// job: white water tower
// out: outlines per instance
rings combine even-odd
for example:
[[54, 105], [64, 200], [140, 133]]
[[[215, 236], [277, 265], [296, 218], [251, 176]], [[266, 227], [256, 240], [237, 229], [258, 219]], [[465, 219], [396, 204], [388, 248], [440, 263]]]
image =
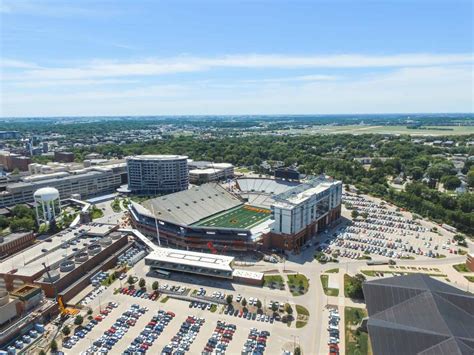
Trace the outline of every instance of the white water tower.
[[36, 192], [35, 190], [34, 196], [36, 215], [38, 223], [45, 222], [49, 223], [61, 212], [60, 205], [60, 198], [59, 191], [52, 187], [46, 187], [38, 189]]

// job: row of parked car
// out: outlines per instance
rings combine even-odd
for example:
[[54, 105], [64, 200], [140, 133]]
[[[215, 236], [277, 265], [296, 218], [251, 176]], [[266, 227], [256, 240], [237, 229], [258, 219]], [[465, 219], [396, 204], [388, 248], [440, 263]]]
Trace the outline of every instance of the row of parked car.
[[190, 315], [182, 324], [179, 330], [175, 336], [171, 340], [168, 345], [163, 348], [161, 354], [164, 355], [184, 355], [188, 350], [189, 352], [190, 347], [196, 338], [202, 326], [205, 322], [206, 319]]
[[14, 353], [15, 353], [15, 349], [19, 349], [18, 350], [22, 349], [33, 341], [38, 337], [38, 331], [33, 329], [34, 330], [31, 330], [27, 333], [17, 339], [14, 344], [14, 347], [9, 347], [8, 351]]
[[189, 308], [200, 308], [203, 310], [208, 309], [206, 310], [211, 310], [212, 304], [207, 302], [191, 301], [189, 304]]
[[137, 289], [125, 287], [121, 288], [119, 292], [122, 294], [134, 297], [142, 298], [152, 300], [154, 301], [158, 299], [159, 295], [157, 291], [156, 291], [149, 293], [142, 289]]
[[246, 319], [248, 320], [252, 320], [271, 323], [274, 323], [275, 320], [279, 320], [281, 319], [279, 315], [274, 316], [270, 316], [263, 314], [254, 312], [250, 312], [246, 309], [241, 310], [233, 308], [232, 305], [227, 305], [224, 310], [224, 314]]
[[329, 339], [328, 343], [329, 349], [329, 355], [339, 355], [339, 338], [340, 340], [339, 327], [340, 316], [337, 309], [332, 309], [329, 311], [328, 328], [327, 328], [329, 335]]
[[236, 330], [236, 325], [227, 323], [219, 320], [213, 333], [207, 342], [202, 352], [202, 355], [209, 355], [213, 354], [220, 355], [225, 354], [227, 349], [228, 345], [233, 338], [233, 336]]
[[124, 312], [122, 314], [109, 329], [105, 331], [101, 337], [94, 341], [92, 345], [86, 350], [85, 355], [100, 354], [107, 354], [119, 340], [123, 338], [130, 328], [135, 326], [139, 318], [149, 310], [145, 307], [141, 307], [137, 304], [134, 304]]
[[176, 315], [172, 312], [166, 312], [163, 310], [159, 310], [151, 319], [145, 327], [140, 333], [131, 343], [128, 347], [122, 354], [125, 355], [145, 354], [153, 344], [155, 340], [159, 337], [165, 328], [169, 323]]
[[109, 273], [107, 272], [102, 271], [97, 274], [90, 280], [93, 286], [95, 287], [99, 287], [103, 281], [107, 279], [109, 277]]
[[95, 316], [84, 326], [75, 328], [73, 336], [65, 338], [63, 342], [63, 347], [67, 349], [71, 349], [75, 344], [79, 342], [79, 340], [84, 338], [96, 325], [107, 317], [114, 309], [118, 307], [118, 303], [114, 302], [109, 302], [106, 307], [101, 310], [99, 314]]
[[107, 288], [106, 286], [99, 286], [92, 291], [81, 301], [81, 305], [85, 306], [86, 305], [93, 301], [97, 296], [104, 292]]
[[186, 290], [186, 288], [182, 286], [167, 285], [166, 283], [159, 286], [159, 290], [164, 291], [166, 291], [178, 294], [183, 294]]
[[132, 247], [118, 257], [118, 263], [121, 264], [129, 264], [127, 265], [132, 266], [134, 265], [143, 258], [146, 254], [142, 249], [136, 247]]
[[259, 331], [255, 328], [251, 328], [248, 336], [246, 341], [243, 346], [241, 354], [244, 355], [263, 355], [265, 350], [268, 338], [270, 336], [270, 332], [266, 331]]

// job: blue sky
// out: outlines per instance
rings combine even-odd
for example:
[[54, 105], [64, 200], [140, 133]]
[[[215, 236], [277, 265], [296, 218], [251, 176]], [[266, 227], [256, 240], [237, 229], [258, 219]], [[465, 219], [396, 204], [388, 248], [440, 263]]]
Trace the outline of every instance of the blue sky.
[[473, 2], [455, 0], [329, 1], [217, 1], [47, 1], [0, 0], [1, 58], [0, 116], [15, 116], [225, 114], [275, 114], [421, 112], [473, 112]]

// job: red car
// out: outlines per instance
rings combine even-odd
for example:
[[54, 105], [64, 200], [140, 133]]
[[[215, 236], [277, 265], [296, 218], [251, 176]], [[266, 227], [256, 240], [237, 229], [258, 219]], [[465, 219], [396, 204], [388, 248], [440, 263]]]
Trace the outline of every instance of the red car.
[[175, 317], [175, 313], [170, 311], [169, 311], [166, 313], [172, 317]]

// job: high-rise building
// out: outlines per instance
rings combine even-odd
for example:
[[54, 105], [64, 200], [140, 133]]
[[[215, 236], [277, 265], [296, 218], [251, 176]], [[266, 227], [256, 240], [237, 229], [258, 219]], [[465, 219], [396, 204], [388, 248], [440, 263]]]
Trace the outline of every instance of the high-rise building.
[[188, 189], [189, 181], [187, 160], [187, 156], [171, 155], [142, 155], [127, 158], [128, 183], [128, 187], [133, 193], [153, 195], [154, 194], [163, 194], [175, 192]]

